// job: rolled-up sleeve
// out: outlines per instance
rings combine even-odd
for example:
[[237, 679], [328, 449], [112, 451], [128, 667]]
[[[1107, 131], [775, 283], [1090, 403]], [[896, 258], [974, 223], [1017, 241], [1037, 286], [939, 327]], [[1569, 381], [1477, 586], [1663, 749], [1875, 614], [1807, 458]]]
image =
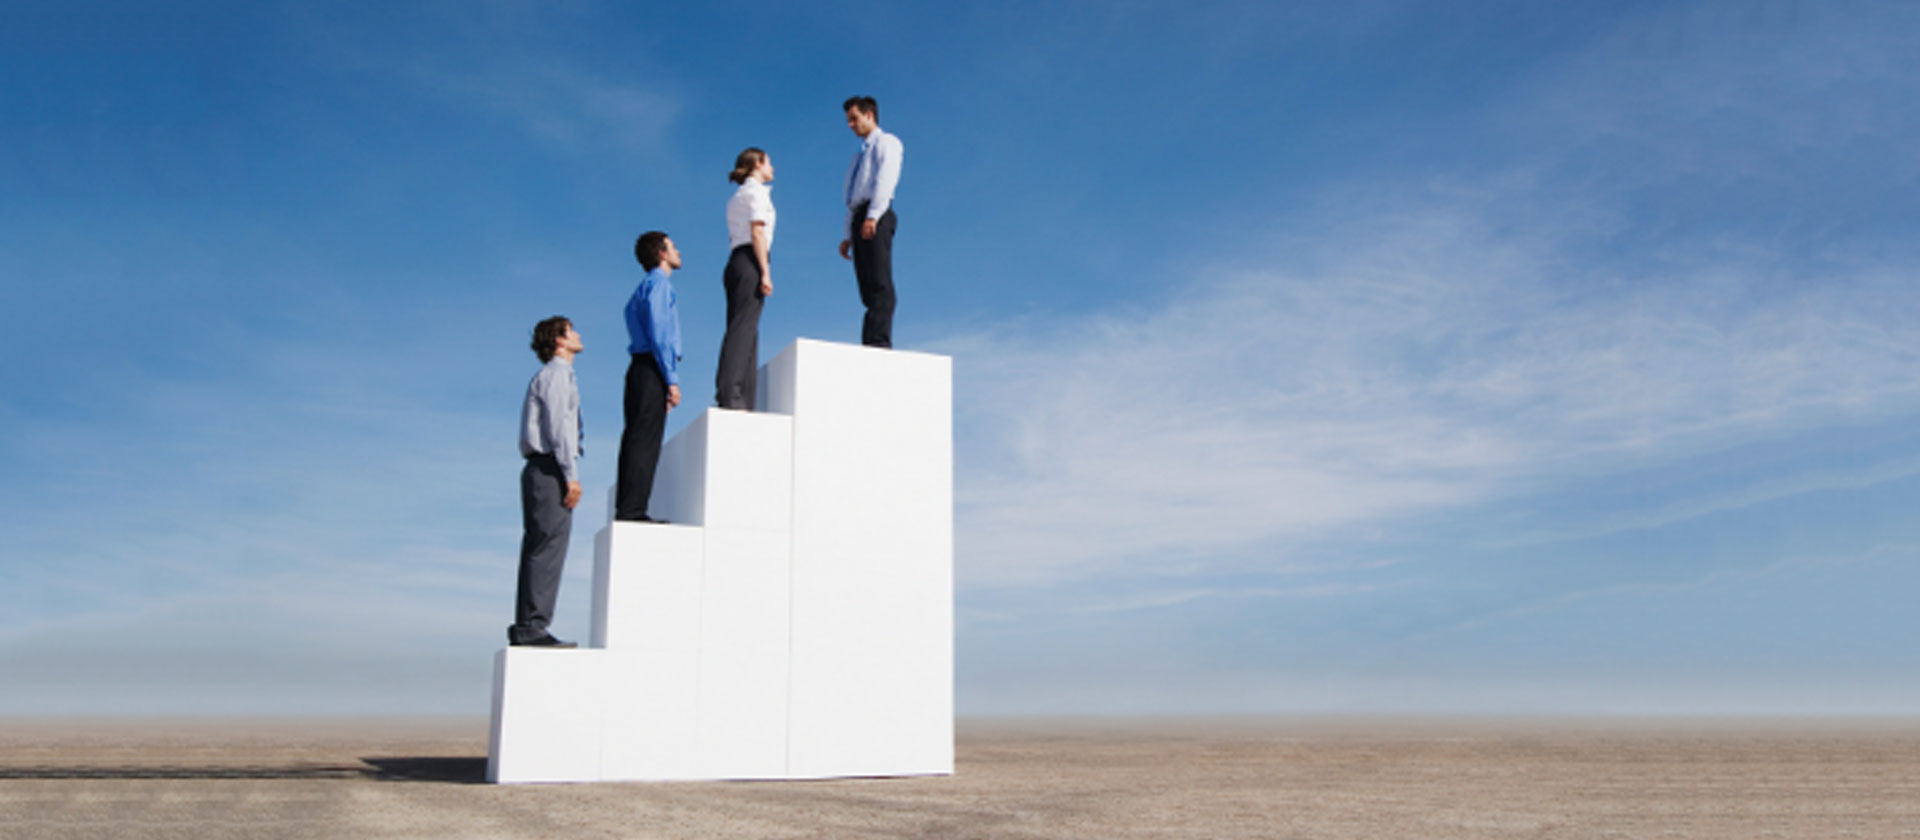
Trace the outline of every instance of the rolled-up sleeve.
[[578, 391], [570, 376], [563, 383], [557, 375], [551, 382], [552, 395], [549, 403], [554, 430], [555, 458], [568, 482], [578, 482], [577, 461], [580, 450], [579, 409]]
[[877, 220], [889, 209], [900, 176], [903, 154], [903, 144], [890, 133], [881, 137], [873, 150], [877, 165], [877, 174], [875, 178], [872, 198], [867, 211], [867, 218]]
[[677, 376], [678, 348], [669, 333], [677, 331], [676, 314], [669, 296], [671, 292], [665, 283], [655, 283], [650, 290], [647, 301], [649, 312], [649, 326], [648, 335], [651, 351], [667, 386], [679, 385]]

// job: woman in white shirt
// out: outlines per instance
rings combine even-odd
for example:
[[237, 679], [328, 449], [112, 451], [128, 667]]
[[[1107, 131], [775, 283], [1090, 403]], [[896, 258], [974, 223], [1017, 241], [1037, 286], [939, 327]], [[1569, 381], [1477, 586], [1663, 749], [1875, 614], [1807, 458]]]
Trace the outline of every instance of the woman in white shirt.
[[727, 325], [721, 348], [716, 377], [717, 403], [722, 408], [754, 410], [757, 383], [757, 327], [765, 296], [771, 295], [770, 252], [776, 217], [769, 186], [775, 171], [765, 151], [751, 146], [740, 153], [728, 179], [739, 186], [727, 204], [726, 214], [731, 252], [723, 272], [723, 285], [727, 301]]

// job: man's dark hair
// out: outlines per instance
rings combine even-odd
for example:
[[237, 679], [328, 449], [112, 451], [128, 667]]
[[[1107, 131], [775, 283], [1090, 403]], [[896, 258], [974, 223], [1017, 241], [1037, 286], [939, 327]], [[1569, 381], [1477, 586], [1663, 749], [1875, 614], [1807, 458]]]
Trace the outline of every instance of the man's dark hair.
[[555, 355], [558, 342], [572, 326], [569, 319], [557, 315], [541, 321], [533, 328], [531, 346], [542, 363], [550, 361]]
[[668, 235], [660, 231], [650, 231], [641, 235], [635, 242], [635, 256], [640, 265], [648, 271], [652, 271], [660, 265], [665, 252]]
[[855, 96], [847, 99], [843, 104], [843, 111], [856, 109], [877, 119], [878, 111], [877, 101], [871, 96]]

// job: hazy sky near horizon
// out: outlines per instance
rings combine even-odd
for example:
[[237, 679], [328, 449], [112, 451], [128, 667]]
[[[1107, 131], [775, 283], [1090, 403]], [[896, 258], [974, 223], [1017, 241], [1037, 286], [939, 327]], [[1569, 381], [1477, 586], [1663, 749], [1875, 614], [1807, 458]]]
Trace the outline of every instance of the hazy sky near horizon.
[[896, 245], [899, 345], [955, 356], [958, 701], [961, 713], [1325, 712], [1920, 713], [1920, 318], [1920, 7], [1898, 3], [880, 3], [633, 5], [610, 3], [27, 3], [0, 10], [0, 301], [17, 359], [0, 370], [0, 713], [483, 713], [491, 658], [510, 619], [519, 526], [515, 429], [535, 320], [562, 312], [582, 330], [587, 483], [555, 630], [585, 637], [592, 545], [616, 451], [632, 237], [653, 227], [675, 235], [688, 403], [707, 405], [722, 319], [725, 174], [744, 145], [770, 151], [780, 220], [762, 357], [800, 336], [856, 342], [861, 315], [850, 268], [836, 256], [840, 181], [857, 143], [838, 110], [845, 96], [870, 93], [906, 149]]

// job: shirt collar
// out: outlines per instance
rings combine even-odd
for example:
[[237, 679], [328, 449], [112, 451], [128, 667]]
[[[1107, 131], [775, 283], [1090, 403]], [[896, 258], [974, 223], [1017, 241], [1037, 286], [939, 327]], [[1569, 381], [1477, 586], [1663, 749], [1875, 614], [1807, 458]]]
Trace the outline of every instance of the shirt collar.
[[863, 150], [871, 148], [885, 132], [876, 125], [874, 129], [863, 139]]

